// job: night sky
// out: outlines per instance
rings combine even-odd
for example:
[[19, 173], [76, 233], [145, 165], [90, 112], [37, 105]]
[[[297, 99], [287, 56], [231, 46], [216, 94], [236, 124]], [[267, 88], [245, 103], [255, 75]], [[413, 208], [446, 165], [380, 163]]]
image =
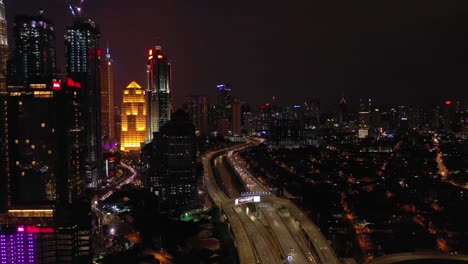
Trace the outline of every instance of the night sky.
[[[134, 80], [145, 86], [145, 70], [147, 49], [154, 45], [158, 35], [165, 52], [173, 63], [174, 95], [176, 107], [180, 105], [188, 94], [209, 94], [213, 99], [216, 83], [231, 83], [234, 96], [256, 105], [271, 99], [275, 95], [281, 103], [297, 103], [308, 97], [319, 98], [324, 108], [333, 109], [342, 92], [348, 97], [351, 105], [357, 105], [358, 97], [372, 97], [377, 104], [403, 103], [418, 104], [432, 104], [448, 99], [468, 102], [468, 1], [386, 1], [278, 0], [87, 0], [84, 5], [85, 13], [100, 25], [102, 36], [101, 49], [109, 41], [112, 55], [115, 60], [116, 84], [119, 101], [122, 87]], [[47, 17], [54, 22], [57, 32], [58, 62], [65, 71], [63, 39], [65, 27], [71, 23], [71, 16], [66, 7], [65, 0], [4, 0], [10, 29], [15, 14], [35, 14], [40, 7], [44, 8]]]

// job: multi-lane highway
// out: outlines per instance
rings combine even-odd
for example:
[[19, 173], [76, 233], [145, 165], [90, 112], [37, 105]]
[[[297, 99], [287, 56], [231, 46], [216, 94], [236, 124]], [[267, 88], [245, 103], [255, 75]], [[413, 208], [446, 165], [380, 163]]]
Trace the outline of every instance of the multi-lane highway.
[[[241, 163], [236, 160], [235, 151], [251, 146], [251, 142], [239, 146], [208, 153], [203, 160], [205, 171], [205, 181], [208, 192], [216, 205], [222, 208], [231, 226], [239, 253], [241, 263], [328, 263], [332, 264], [339, 263], [328, 242], [313, 223], [291, 201], [278, 198], [271, 195], [262, 197], [262, 202], [257, 207], [257, 212], [249, 213], [245, 205], [234, 205], [233, 195], [237, 195], [242, 190], [234, 190], [233, 177], [239, 176], [246, 190], [254, 192], [269, 192], [268, 188], [260, 184]], [[228, 195], [224, 193], [218, 185], [214, 176], [213, 168], [215, 169], [223, 182]], [[222, 161], [223, 156], [227, 156], [227, 160], [237, 175], [232, 174]], [[221, 155], [219, 156], [212, 165], [211, 160], [214, 155]]]
[[127, 175], [123, 176], [115, 182], [110, 185], [110, 186], [106, 187], [106, 191], [101, 195], [100, 195], [98, 200], [103, 201], [111, 196], [115, 191], [120, 189], [123, 185], [129, 184], [135, 181], [138, 176], [138, 174], [136, 170], [122, 161], [121, 165], [127, 169], [129, 173]]
[[[312, 247], [310, 250], [302, 249], [302, 255], [311, 263], [319, 262], [320, 263], [340, 263], [327, 239], [323, 236], [319, 229], [295, 204], [288, 200], [279, 198], [274, 196], [263, 196], [263, 201], [286, 209], [297, 222], [299, 224], [299, 228], [304, 235], [303, 237]], [[247, 145], [229, 151], [228, 156], [228, 161], [245, 184], [246, 188], [250, 191], [256, 192], [269, 191], [268, 187], [262, 185], [239, 160], [236, 151], [249, 146]], [[301, 239], [298, 238], [294, 240], [296, 244], [301, 244]], [[290, 230], [294, 230], [294, 227], [290, 225]], [[312, 258], [316, 254], [319, 258]]]

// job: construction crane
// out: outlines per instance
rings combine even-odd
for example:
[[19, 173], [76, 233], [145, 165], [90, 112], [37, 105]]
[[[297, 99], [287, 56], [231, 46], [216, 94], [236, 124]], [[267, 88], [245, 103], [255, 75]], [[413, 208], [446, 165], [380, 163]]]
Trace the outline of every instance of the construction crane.
[[80, 17], [82, 12], [82, 5], [85, 0], [71, 0], [73, 1], [68, 0], [67, 3], [67, 5], [71, 13], [74, 17]]

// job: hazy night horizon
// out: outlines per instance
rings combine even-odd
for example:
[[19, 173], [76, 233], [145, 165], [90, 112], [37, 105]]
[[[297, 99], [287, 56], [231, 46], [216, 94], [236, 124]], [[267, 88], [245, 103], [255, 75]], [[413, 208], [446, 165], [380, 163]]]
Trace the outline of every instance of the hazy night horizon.
[[[139, 1], [138, 5], [131, 1], [88, 0], [84, 2], [84, 14], [97, 22], [101, 30], [101, 49], [109, 42], [115, 65], [117, 90], [121, 91], [127, 83], [135, 79], [140, 83], [145, 84], [145, 65], [148, 49], [152, 47], [159, 35], [163, 47], [173, 65], [175, 106], [180, 106], [188, 94], [208, 94], [213, 101], [215, 84], [230, 83], [237, 97], [257, 105], [270, 101], [273, 95], [283, 103], [300, 103], [304, 97], [318, 98], [326, 109], [335, 110], [335, 104], [344, 91], [351, 104], [357, 107], [359, 98], [364, 96], [371, 97], [379, 104], [384, 104], [387, 100], [399, 104], [440, 104], [441, 99], [466, 101], [468, 83], [464, 73], [468, 71], [468, 32], [464, 26], [468, 20], [468, 4], [459, 1], [439, 3], [420, 1], [400, 1], [384, 2], [360, 1], [351, 3], [337, 2], [296, 1], [292, 3], [283, 1]], [[5, 2], [10, 32], [12, 28], [13, 16], [17, 14], [34, 14], [42, 7], [47, 17], [55, 24], [58, 44], [63, 38], [64, 28], [71, 20], [64, 0], [42, 1], [15, 0]], [[64, 71], [64, 50], [62, 45], [57, 45], [57, 56], [59, 68]]]

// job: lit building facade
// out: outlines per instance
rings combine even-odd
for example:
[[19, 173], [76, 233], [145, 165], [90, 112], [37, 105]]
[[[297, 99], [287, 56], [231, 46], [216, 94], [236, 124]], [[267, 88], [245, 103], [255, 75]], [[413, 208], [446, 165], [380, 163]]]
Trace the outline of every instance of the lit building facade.
[[15, 72], [14, 85], [31, 85], [47, 83], [50, 84], [56, 73], [56, 53], [54, 25], [44, 17], [42, 9], [38, 16], [28, 16], [20, 15], [15, 17], [13, 30], [15, 42], [14, 61]]
[[82, 234], [74, 227], [67, 228], [44, 224], [36, 225], [14, 225], [0, 225], [0, 263], [4, 264], [11, 263], [30, 263], [53, 264], [70, 264], [91, 263], [89, 240], [84, 243]]
[[2, 0], [0, 0], [0, 92], [5, 91], [6, 89], [6, 78], [7, 68], [8, 50], [7, 27], [7, 23], [5, 15], [5, 9], [4, 4]]
[[100, 79], [100, 64], [101, 52], [99, 48], [99, 41], [100, 35], [98, 27], [91, 19], [75, 19], [73, 26], [67, 27], [66, 36], [67, 72], [68, 79], [80, 83], [81, 87], [73, 105], [79, 105], [77, 114], [78, 118], [71, 131], [76, 134], [76, 141], [71, 144], [76, 148], [72, 151], [75, 155], [70, 158], [75, 166], [79, 166], [78, 173], [75, 177], [82, 177], [86, 188], [97, 188], [100, 178], [103, 174], [102, 170], [103, 166], [102, 158], [101, 131], [101, 102]]
[[114, 96], [114, 78], [113, 63], [109, 51], [108, 47], [105, 57], [102, 57], [101, 61], [100, 70], [101, 92], [101, 121], [102, 137], [103, 147], [106, 149], [112, 149], [115, 147], [116, 137], [115, 133]]
[[[0, 0], [0, 193], [7, 193], [8, 189], [9, 168], [8, 167], [9, 160], [8, 159], [8, 139], [7, 135], [8, 131], [7, 120], [7, 104], [6, 81], [8, 50], [7, 27], [4, 4], [2, 0]], [[4, 195], [0, 195], [0, 214], [6, 211], [7, 205], [7, 197]]]
[[171, 119], [172, 104], [171, 89], [171, 67], [166, 56], [162, 52], [161, 46], [156, 46], [155, 48], [150, 50], [148, 59], [147, 70], [148, 85], [147, 96], [148, 119], [147, 123], [148, 131], [147, 130], [148, 140], [151, 140], [154, 132], [159, 132], [159, 129]]
[[123, 96], [121, 126], [121, 142], [120, 147], [122, 151], [129, 151], [140, 150], [141, 146], [141, 143], [145, 142], [147, 134], [147, 129], [146, 125], [147, 121], [147, 110], [144, 91], [140, 85], [133, 81], [123, 90]]

